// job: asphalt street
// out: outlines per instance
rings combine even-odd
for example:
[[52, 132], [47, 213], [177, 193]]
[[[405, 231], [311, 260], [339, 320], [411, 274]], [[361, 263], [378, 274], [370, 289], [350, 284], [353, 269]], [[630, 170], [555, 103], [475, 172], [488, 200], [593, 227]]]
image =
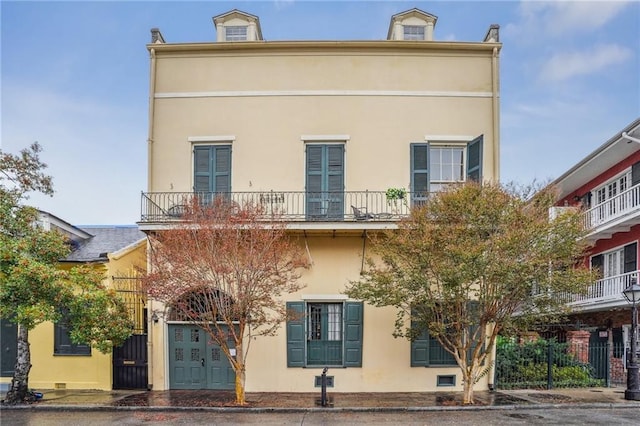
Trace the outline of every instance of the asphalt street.
[[27, 409], [11, 410], [1, 410], [0, 417], [2, 425], [48, 426], [61, 425], [69, 426], [84, 425], [243, 425], [415, 425], [636, 425], [640, 424], [640, 408], [604, 408], [562, 407], [560, 408], [530, 409], [426, 411], [378, 412], [328, 411], [292, 412], [236, 412], [230, 413], [190, 410], [162, 411], [112, 410], [84, 411], [44, 411]]

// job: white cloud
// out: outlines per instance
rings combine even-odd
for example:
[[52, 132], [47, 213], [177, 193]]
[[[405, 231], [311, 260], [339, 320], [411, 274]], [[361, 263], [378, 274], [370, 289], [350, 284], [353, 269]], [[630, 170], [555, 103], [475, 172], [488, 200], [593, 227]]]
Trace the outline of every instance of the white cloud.
[[274, 0], [274, 3], [276, 10], [282, 10], [294, 4], [294, 0]]
[[521, 2], [519, 9], [520, 20], [514, 23], [510, 23], [505, 26], [505, 34], [513, 37], [522, 41], [530, 41], [562, 35], [570, 35], [596, 32], [618, 15], [625, 8], [633, 2], [627, 1], [556, 1], [548, 2], [527, 0]]
[[577, 76], [597, 73], [602, 70], [612, 66], [623, 62], [632, 57], [632, 50], [615, 44], [602, 44], [594, 46], [588, 50], [568, 52], [560, 52], [556, 53], [542, 66], [540, 78], [543, 81], [555, 82], [564, 81]]

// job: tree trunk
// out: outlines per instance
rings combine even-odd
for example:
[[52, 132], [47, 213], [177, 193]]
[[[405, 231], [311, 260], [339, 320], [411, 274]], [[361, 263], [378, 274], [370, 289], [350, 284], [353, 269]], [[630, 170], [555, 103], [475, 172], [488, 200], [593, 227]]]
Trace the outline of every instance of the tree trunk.
[[463, 374], [463, 405], [469, 405], [474, 404], [473, 387], [473, 383], [469, 376], [467, 378], [467, 374]]
[[466, 366], [462, 369], [463, 375], [463, 405], [471, 405], [475, 403], [474, 396], [474, 385], [476, 384], [478, 377], [479, 365], [476, 359], [473, 359], [470, 366]]
[[29, 392], [28, 383], [28, 377], [31, 366], [30, 359], [30, 351], [28, 339], [28, 329], [22, 325], [18, 325], [17, 348], [17, 357], [13, 377], [11, 383], [11, 387], [7, 393], [4, 402], [7, 404], [18, 404], [32, 401], [33, 399]]
[[236, 403], [239, 405], [246, 405], [245, 390], [246, 375], [245, 372], [244, 355], [242, 343], [242, 340], [240, 340], [235, 342], [235, 346], [236, 352], [234, 364], [235, 368], [235, 381]]
[[245, 366], [243, 365], [239, 365], [236, 371], [235, 383], [236, 401], [237, 405], [246, 405], [245, 392]]

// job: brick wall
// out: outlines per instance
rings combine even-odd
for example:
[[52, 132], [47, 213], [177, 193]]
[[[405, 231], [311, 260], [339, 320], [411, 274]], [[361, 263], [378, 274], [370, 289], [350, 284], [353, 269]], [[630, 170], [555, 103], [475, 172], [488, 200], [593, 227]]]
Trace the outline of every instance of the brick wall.
[[589, 348], [590, 332], [585, 330], [578, 330], [576, 331], [567, 331], [568, 352], [574, 356], [574, 358], [578, 360], [583, 363], [589, 363]]

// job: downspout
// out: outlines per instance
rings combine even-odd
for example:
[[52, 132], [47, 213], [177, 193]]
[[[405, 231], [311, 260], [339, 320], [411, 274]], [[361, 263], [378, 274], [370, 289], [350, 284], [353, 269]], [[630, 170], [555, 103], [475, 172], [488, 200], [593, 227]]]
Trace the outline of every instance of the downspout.
[[154, 119], [155, 94], [156, 72], [156, 53], [154, 48], [150, 48], [150, 55], [151, 60], [150, 65], [150, 84], [149, 88], [148, 133], [148, 137], [147, 141], [148, 145], [148, 155], [147, 159], [148, 163], [148, 181], [147, 190], [151, 191], [153, 187], [152, 174], [153, 143]]
[[498, 68], [499, 64], [498, 55], [498, 48], [494, 46], [492, 57], [492, 102], [493, 124], [493, 175], [496, 182], [500, 181], [500, 169], [499, 165], [500, 159], [500, 152], [499, 145], [500, 136], [499, 103], [499, 73]]
[[[500, 131], [499, 127], [500, 123], [499, 118], [499, 94], [498, 53], [498, 48], [494, 46], [492, 57], [492, 101], [493, 123], [493, 165], [494, 181], [498, 183], [500, 179], [499, 166], [499, 161], [500, 157], [499, 148], [499, 141]], [[488, 360], [490, 368], [488, 375], [488, 387], [490, 391], [495, 391], [496, 357], [497, 345], [494, 343], [492, 350], [490, 359]], [[491, 333], [493, 333], [493, 327], [491, 327]]]
[[[155, 94], [156, 68], [156, 59], [155, 48], [150, 49], [150, 67], [149, 106], [148, 115], [149, 113], [147, 148], [148, 177], [147, 190], [151, 191], [153, 187], [152, 182], [152, 171], [153, 145], [154, 114]], [[154, 354], [153, 347], [154, 325], [156, 325], [152, 317], [148, 312], [147, 325], [148, 334], [147, 345], [148, 386], [149, 390], [153, 388], [154, 380]], [[150, 303], [151, 311], [153, 315], [153, 308]], [[147, 260], [147, 268], [150, 268], [149, 263]], [[149, 244], [148, 239], [146, 244]]]

